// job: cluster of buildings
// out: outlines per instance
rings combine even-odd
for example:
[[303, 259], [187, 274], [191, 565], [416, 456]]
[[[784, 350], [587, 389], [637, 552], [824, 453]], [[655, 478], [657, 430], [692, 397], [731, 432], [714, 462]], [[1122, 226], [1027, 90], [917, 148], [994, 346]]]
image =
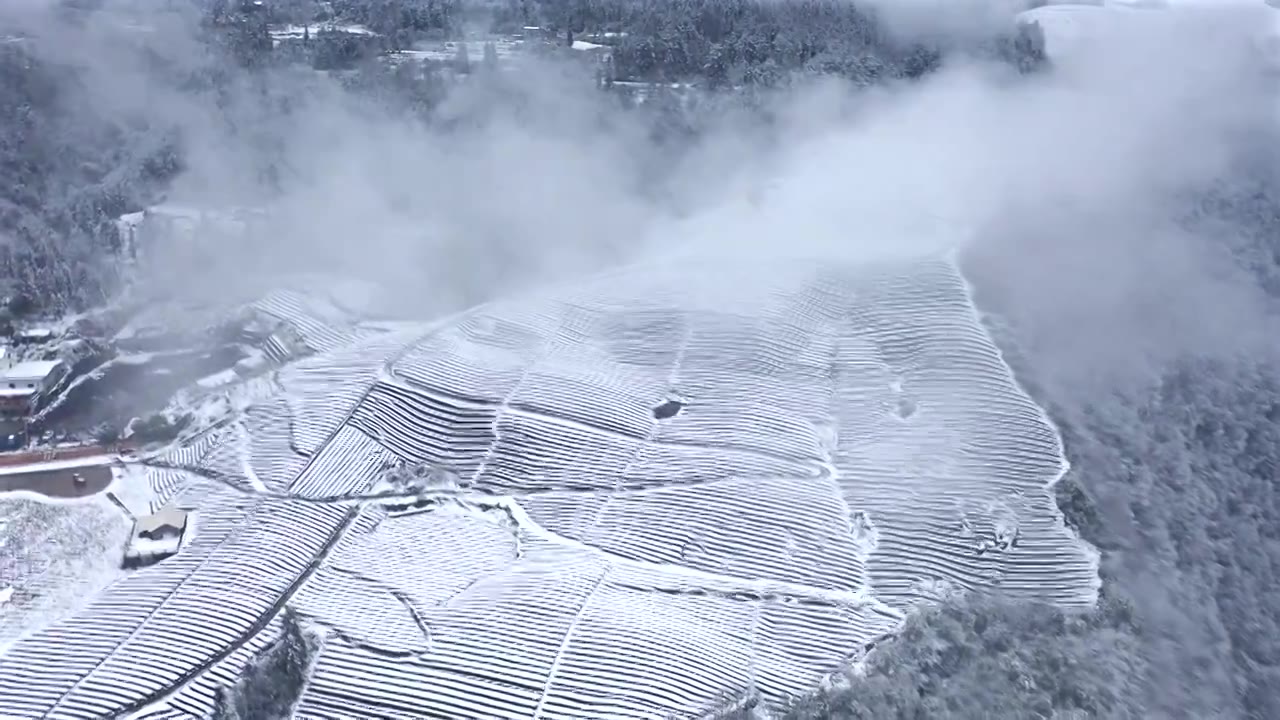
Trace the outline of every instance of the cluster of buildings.
[[363, 25], [351, 23], [322, 22], [308, 25], [286, 25], [273, 28], [268, 31], [274, 47], [278, 47], [292, 43], [307, 42], [321, 33], [336, 33], [364, 38], [372, 38], [377, 37], [377, 33]]
[[1262, 69], [1273, 73], [1280, 72], [1280, 3], [1275, 0], [1041, 0], [1017, 15], [1017, 23], [1038, 26], [1047, 53], [1056, 60], [1090, 57], [1096, 55], [1101, 43], [1114, 43], [1130, 36], [1134, 37], [1145, 28], [1158, 28], [1157, 23], [1181, 23], [1184, 31], [1199, 33], [1206, 39], [1215, 36], [1226, 38], [1253, 54]]
[[0, 450], [11, 450], [20, 448], [26, 443], [29, 420], [44, 404], [67, 375], [69, 368], [63, 360], [15, 360], [9, 348], [0, 347]]
[[604, 33], [585, 39], [575, 39], [571, 33], [557, 33], [538, 26], [527, 26], [513, 33], [474, 35], [465, 38], [419, 40], [406, 46], [401, 46], [363, 25], [347, 23], [326, 22], [309, 25], [286, 25], [272, 27], [269, 32], [274, 50], [300, 58], [308, 57], [306, 48], [313, 47], [320, 37], [339, 38], [359, 57], [379, 56], [380, 60], [396, 67], [411, 63], [423, 66], [433, 65], [446, 71], [453, 70], [466, 73], [472, 63], [491, 62], [501, 66], [518, 62], [522, 56], [551, 52], [566, 52], [596, 66], [602, 78], [607, 76], [613, 49], [612, 43], [620, 37], [620, 33]]

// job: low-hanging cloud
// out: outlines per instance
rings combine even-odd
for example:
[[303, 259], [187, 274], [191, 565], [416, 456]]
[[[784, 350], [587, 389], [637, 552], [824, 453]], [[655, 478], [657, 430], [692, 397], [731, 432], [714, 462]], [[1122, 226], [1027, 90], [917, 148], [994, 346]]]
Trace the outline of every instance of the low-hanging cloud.
[[[274, 71], [212, 90], [157, 83], [159, 75], [186, 77], [214, 64], [190, 13], [147, 12], [147, 54], [136, 53], [136, 30], [92, 22], [73, 27], [46, 17], [36, 33], [58, 38], [59, 61], [76, 64], [93, 79], [85, 84], [103, 113], [143, 116], [180, 134], [188, 166], [169, 191], [170, 199], [194, 205], [266, 204], [270, 218], [244, 241], [224, 240], [211, 256], [173, 247], [152, 264], [150, 281], [166, 293], [224, 294], [288, 271], [320, 271], [357, 276], [381, 284], [397, 313], [421, 317], [659, 252], [732, 256], [800, 253], [844, 261], [963, 249], [972, 272], [1003, 306], [1074, 330], [1044, 335], [1071, 378], [1138, 371], [1154, 358], [1191, 349], [1254, 343], [1269, 317], [1261, 294], [1214, 244], [1179, 225], [1181, 194], [1229, 175], [1246, 139], [1270, 134], [1271, 107], [1248, 41], [1257, 17], [1246, 13], [1159, 15], [1095, 39], [1088, 53], [1058, 58], [1049, 71], [1025, 77], [993, 62], [956, 57], [923, 81], [856, 90], [836, 82], [801, 81], [769, 97], [772, 121], [768, 128], [728, 114], [676, 157], [663, 152], [637, 117], [614, 107], [585, 74], [555, 62], [531, 60], [501, 78], [453, 89], [439, 114], [451, 122], [432, 128], [309, 71]], [[1010, 3], [952, 3], [944, 13], [922, 1], [877, 8], [898, 33], [972, 35], [1013, 21]], [[280, 170], [273, 178], [262, 175], [266, 158]]]

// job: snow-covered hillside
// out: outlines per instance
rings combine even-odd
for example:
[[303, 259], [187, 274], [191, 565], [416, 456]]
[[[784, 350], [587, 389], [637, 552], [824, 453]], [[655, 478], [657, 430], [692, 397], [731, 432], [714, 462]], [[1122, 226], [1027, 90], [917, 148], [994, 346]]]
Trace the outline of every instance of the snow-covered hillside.
[[[302, 718], [644, 718], [698, 714], [726, 695], [755, 687], [770, 704], [804, 692], [860, 656], [924, 598], [981, 587], [1067, 606], [1090, 606], [1098, 592], [1096, 554], [1065, 529], [1050, 488], [1066, 469], [1057, 432], [1014, 380], [977, 318], [964, 280], [949, 260], [849, 269], [805, 262], [635, 269], [547, 293], [479, 307], [439, 327], [406, 328], [362, 338], [287, 366], [241, 414], [156, 461], [153, 483], [197, 515], [200, 532], [178, 556], [124, 578], [72, 616], [18, 641], [0, 661], [0, 691], [11, 717], [116, 718], [147, 708], [148, 717], [197, 718], [210, 711], [214, 691], [278, 632], [274, 618], [285, 603], [329, 633], [298, 711]], [[408, 499], [379, 496], [388, 470], [405, 464], [440, 468], [457, 481]]]
[[1261, 62], [1280, 68], [1280, 5], [1271, 0], [1102, 0], [1086, 1], [1052, 0], [1048, 3], [1018, 14], [1018, 22], [1038, 23], [1045, 36], [1046, 53], [1056, 61], [1081, 59], [1107, 47], [1124, 47], [1124, 39], [1138, 36], [1161, 24], [1190, 23], [1202, 34], [1220, 33], [1253, 48]]

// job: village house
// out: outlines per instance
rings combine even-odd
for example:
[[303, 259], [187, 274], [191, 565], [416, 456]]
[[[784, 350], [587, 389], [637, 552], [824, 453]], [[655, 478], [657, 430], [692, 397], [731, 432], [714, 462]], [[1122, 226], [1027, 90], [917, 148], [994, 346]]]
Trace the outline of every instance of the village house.
[[38, 410], [41, 403], [65, 376], [68, 368], [62, 360], [47, 360], [14, 362], [7, 349], [0, 348], [0, 419], [11, 420], [23, 420]]
[[55, 334], [53, 330], [49, 328], [27, 328], [14, 333], [13, 338], [14, 344], [38, 344], [47, 342], [54, 338]]
[[166, 505], [150, 515], [141, 516], [135, 519], [129, 540], [125, 550], [123, 564], [126, 568], [153, 564], [178, 552], [188, 525], [188, 513], [171, 505]]

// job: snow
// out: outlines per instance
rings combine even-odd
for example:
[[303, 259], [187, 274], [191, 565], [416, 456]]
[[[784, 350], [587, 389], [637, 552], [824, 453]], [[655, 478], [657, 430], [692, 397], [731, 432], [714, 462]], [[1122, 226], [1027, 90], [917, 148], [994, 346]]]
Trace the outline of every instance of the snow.
[[[1156, 22], [1170, 22], [1188, 18], [1206, 34], [1215, 30], [1215, 21], [1241, 17], [1232, 13], [1246, 11], [1259, 13], [1257, 20], [1250, 23], [1252, 38], [1241, 38], [1255, 45], [1267, 61], [1280, 62], [1280, 55], [1273, 46], [1280, 37], [1280, 11], [1265, 0], [1105, 0], [1097, 3], [1053, 3], [1022, 12], [1017, 15], [1018, 22], [1038, 23], [1044, 33], [1046, 51], [1052, 58], [1083, 57], [1097, 49], [1099, 43], [1118, 41]], [[1242, 26], [1223, 25], [1233, 32], [1240, 32]], [[1198, 18], [1187, 14], [1198, 13]]]
[[357, 324], [357, 330], [369, 330], [381, 333], [392, 332], [401, 332], [422, 327], [422, 323], [413, 321], [368, 321]]
[[678, 89], [687, 88], [688, 86], [682, 83], [656, 83], [637, 81], [631, 81], [617, 80], [612, 83], [616, 87], [632, 88], [644, 90], [657, 87], [663, 87], [673, 89]]
[[1021, 22], [1038, 24], [1044, 35], [1046, 52], [1054, 59], [1087, 51], [1089, 46], [1097, 41], [1105, 31], [1115, 28], [1118, 21], [1127, 20], [1126, 15], [1135, 11], [1125, 7], [1077, 5], [1047, 5], [1020, 13], [1017, 19]]
[[47, 328], [32, 328], [23, 330], [17, 333], [18, 337], [32, 341], [46, 341], [54, 336], [54, 330]]
[[289, 25], [269, 30], [270, 36], [277, 41], [287, 39], [302, 39], [308, 32], [313, 39], [318, 32], [337, 32], [355, 35], [368, 36], [374, 36], [378, 34], [366, 26], [357, 24], [321, 23], [309, 26], [297, 25]]
[[26, 361], [17, 363], [7, 368], [0, 369], [0, 379], [14, 382], [23, 381], [42, 381], [63, 364], [61, 360], [43, 360], [41, 361]]
[[595, 50], [610, 47], [606, 45], [579, 40], [574, 40], [571, 46], [573, 50], [586, 51]]
[[484, 38], [464, 42], [448, 41], [436, 43], [421, 43], [415, 48], [396, 51], [386, 54], [389, 59], [404, 59], [418, 61], [434, 61], [444, 63], [452, 62], [456, 58], [461, 45], [466, 45], [469, 59], [473, 61], [480, 61], [486, 44], [492, 44], [499, 60], [509, 60], [518, 53], [521, 46], [521, 42], [507, 38], [483, 39]]
[[[101, 495], [72, 502], [47, 502], [44, 498], [30, 499], [19, 495], [8, 495], [0, 501], [0, 516], [5, 519], [4, 537], [15, 540], [0, 553], [0, 585], [16, 588], [16, 593], [0, 612], [0, 657], [5, 646], [23, 636], [41, 629], [77, 611], [125, 573], [120, 566], [120, 552], [128, 535], [129, 525], [124, 515]], [[0, 693], [6, 700], [13, 695]]]
[[233, 368], [229, 368], [202, 378], [195, 382], [200, 388], [211, 389], [237, 381], [240, 377]]
[[445, 61], [453, 59], [457, 50], [450, 50], [443, 49], [435, 50], [409, 49], [396, 51], [388, 54], [393, 57], [400, 57], [413, 60], [434, 60]]
[[11, 585], [0, 590], [0, 607], [2, 607], [10, 601], [14, 593], [14, 589]]
[[119, 456], [114, 454], [103, 454], [62, 460], [54, 460], [16, 465], [0, 466], [0, 475], [27, 473], [92, 466], [105, 465], [120, 461]]
[[1160, 11], [1190, 9], [1220, 9], [1224, 8], [1251, 9], [1275, 7], [1270, 0], [1049, 0], [1038, 7], [1097, 8], [1150, 11]]
[[153, 539], [138, 537], [131, 538], [129, 546], [126, 552], [126, 557], [138, 560], [163, 558], [177, 553], [181, 546], [181, 536], [167, 535], [160, 538]]
[[[917, 604], [949, 586], [1083, 608], [1097, 599], [1097, 556], [1064, 527], [1051, 490], [1066, 467], [1057, 431], [1016, 381], [978, 319], [966, 281], [949, 258], [871, 267], [802, 262], [679, 264], [635, 268], [468, 310], [433, 328], [360, 335], [291, 294], [277, 294], [263, 306], [297, 324], [319, 353], [256, 380], [180, 395], [199, 426], [148, 467], [122, 466], [116, 479], [163, 493], [176, 507], [201, 509], [201, 538], [159, 566], [120, 581], [78, 617], [110, 640], [48, 630], [31, 635], [0, 660], [0, 694], [18, 697], [36, 714], [92, 701], [99, 716], [155, 697], [157, 686], [191, 717], [208, 715], [208, 684], [236, 672], [213, 664], [284, 601], [335, 634], [319, 655], [298, 715], [361, 717], [360, 705], [397, 717], [564, 717], [689, 715], [760, 676], [764, 704], [776, 707], [858, 657], [857, 650], [894, 631]], [[365, 496], [399, 457], [443, 474], [447, 481], [423, 490], [424, 506], [392, 516]], [[56, 647], [67, 665], [57, 679], [23, 684], [9, 678]], [[687, 402], [679, 413], [656, 420], [652, 409], [677, 392]], [[156, 679], [150, 686], [119, 681], [126, 670]], [[173, 541], [141, 549], [171, 552]], [[515, 648], [498, 656], [476, 650]]]
[[[45, 632], [60, 636], [72, 652], [58, 656], [58, 674], [45, 673], [32, 681], [18, 669], [35, 667], [45, 637], [39, 630], [15, 644], [0, 660], [0, 697], [18, 700], [31, 716], [45, 716], [51, 708], [83, 708], [79, 697], [93, 697], [92, 714], [74, 713], [78, 717], [119, 717], [141, 689], [148, 703], [189, 677], [205, 672], [220, 653], [249, 638], [278, 611], [278, 602], [289, 597], [314, 569], [311, 564], [324, 556], [351, 520], [345, 508], [287, 505], [277, 502], [246, 509], [225, 505], [205, 515], [199, 537], [175, 556], [153, 567], [141, 569], [118, 580], [107, 593], [91, 599], [83, 614], [93, 619], [93, 633], [69, 633], [46, 627]], [[206, 716], [212, 692], [205, 689], [203, 710], [193, 716]], [[144, 690], [132, 679], [143, 677]], [[275, 556], [263, 564], [263, 555]]]
[[112, 466], [112, 482], [104, 494], [110, 494], [129, 515], [136, 517], [151, 513], [156, 494], [150, 483], [147, 467], [139, 462], [123, 462]]
[[110, 362], [126, 365], [144, 365], [152, 361], [156, 354], [149, 352], [139, 352], [141, 353], [124, 354], [116, 357]]
[[171, 203], [163, 203], [148, 207], [144, 212], [144, 216], [154, 215], [168, 218], [198, 221], [203, 218], [205, 211], [195, 207]]
[[198, 386], [178, 391], [166, 407], [165, 414], [172, 419], [186, 415], [192, 419], [183, 432], [183, 438], [192, 438], [221, 425], [257, 401], [275, 391], [276, 387], [271, 376], [259, 376], [241, 379], [210, 387]]
[[269, 366], [270, 362], [264, 351], [255, 347], [244, 347], [245, 356], [235, 363], [232, 370], [235, 374], [244, 377], [253, 376], [258, 374]]

